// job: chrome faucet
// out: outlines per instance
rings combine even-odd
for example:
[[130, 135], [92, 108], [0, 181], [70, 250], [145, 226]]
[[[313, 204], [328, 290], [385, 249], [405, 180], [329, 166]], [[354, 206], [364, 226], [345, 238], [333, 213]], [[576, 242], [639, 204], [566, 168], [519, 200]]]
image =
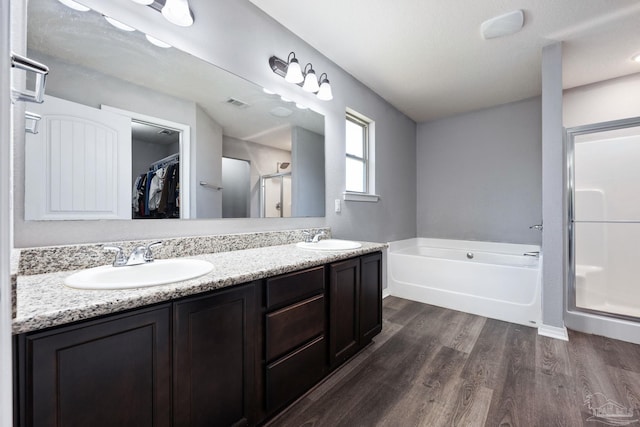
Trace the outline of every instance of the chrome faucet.
[[316, 243], [323, 237], [327, 237], [327, 235], [325, 231], [321, 231], [318, 233], [314, 233], [310, 231], [305, 231], [303, 232], [304, 240], [306, 243]]
[[162, 245], [161, 240], [147, 245], [141, 245], [134, 248], [128, 258], [124, 255], [122, 248], [118, 246], [105, 246], [102, 248], [106, 251], [112, 251], [116, 252], [116, 256], [112, 265], [115, 267], [130, 266], [153, 262], [154, 260], [153, 254], [151, 248]]
[[540, 231], [544, 230], [543, 229], [543, 225], [541, 224], [535, 224], [537, 225], [533, 225], [528, 228], [530, 229], [534, 229]]
[[323, 237], [327, 237], [327, 235], [325, 231], [322, 231], [316, 234], [315, 234], [311, 240], [312, 243], [318, 243], [321, 239]]

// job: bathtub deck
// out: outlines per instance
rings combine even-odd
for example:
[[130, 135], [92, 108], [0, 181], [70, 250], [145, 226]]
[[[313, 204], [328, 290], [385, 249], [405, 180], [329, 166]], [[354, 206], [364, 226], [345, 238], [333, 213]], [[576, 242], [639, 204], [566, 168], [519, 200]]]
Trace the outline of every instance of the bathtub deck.
[[[619, 421], [621, 411], [627, 410], [636, 420], [640, 415], [640, 346], [606, 338], [570, 331], [570, 342], [559, 341], [537, 335], [536, 329], [388, 296], [384, 301], [384, 319], [383, 332], [375, 338], [375, 342], [273, 421], [270, 426], [434, 426], [553, 426], [597, 426], [606, 424], [589, 417], [615, 412]], [[634, 421], [630, 426], [640, 426], [640, 422]]]

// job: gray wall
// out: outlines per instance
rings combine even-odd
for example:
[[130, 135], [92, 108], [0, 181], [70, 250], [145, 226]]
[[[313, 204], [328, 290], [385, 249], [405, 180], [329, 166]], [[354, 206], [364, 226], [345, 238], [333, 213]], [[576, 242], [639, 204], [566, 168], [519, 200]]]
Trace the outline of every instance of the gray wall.
[[[131, 2], [107, 2], [99, 0], [85, 0], [86, 4], [105, 14], [135, 27], [218, 66], [312, 108], [325, 116], [325, 153], [327, 172], [325, 202], [332, 207], [334, 199], [341, 198], [344, 190], [344, 170], [345, 110], [349, 107], [376, 121], [376, 192], [382, 196], [378, 203], [345, 202], [339, 215], [328, 209], [324, 218], [192, 220], [187, 221], [149, 220], [143, 228], [127, 221], [68, 221], [36, 225], [16, 224], [16, 247], [35, 246], [81, 242], [98, 242], [122, 239], [151, 238], [284, 229], [300, 227], [331, 226], [336, 237], [384, 242], [416, 236], [416, 190], [415, 153], [416, 129], [415, 123], [300, 39], [247, 1], [190, 0], [196, 23], [192, 28], [180, 28], [166, 22], [158, 12]], [[316, 71], [329, 73], [335, 99], [329, 102], [321, 101], [273, 73], [268, 66], [268, 58], [274, 54], [285, 58], [293, 50], [301, 61], [312, 62]], [[18, 135], [15, 145], [23, 144], [24, 135]], [[16, 192], [23, 192], [23, 188], [17, 185]]]
[[528, 229], [531, 225], [540, 223], [542, 214], [541, 173], [541, 98], [533, 98], [527, 100], [489, 108], [418, 125], [417, 144], [417, 232], [419, 237], [427, 237], [534, 244], [541, 244], [541, 232]]
[[[238, 139], [226, 136], [223, 136], [223, 156], [236, 159], [246, 160], [250, 162], [250, 218], [260, 218], [260, 196], [261, 184], [260, 180], [261, 176], [276, 173], [277, 163], [291, 162], [291, 152], [264, 145]], [[283, 172], [291, 172], [291, 166]]]
[[199, 182], [203, 181], [220, 187], [222, 179], [222, 150], [223, 142], [222, 127], [209, 116], [201, 107], [196, 106], [196, 115], [195, 142], [191, 149], [192, 157], [191, 174], [196, 180], [191, 182], [195, 187], [195, 193], [192, 189], [191, 194], [196, 194], [196, 218], [222, 218], [222, 196], [221, 191], [199, 185]]
[[563, 311], [564, 282], [565, 278], [567, 228], [566, 223], [567, 212], [565, 202], [566, 198], [564, 181], [566, 166], [564, 160], [562, 101], [562, 45], [560, 41], [542, 48], [542, 132], [543, 218], [544, 224], [543, 235], [542, 298], [543, 324], [555, 328], [564, 328]]
[[324, 141], [323, 136], [299, 127], [293, 127], [292, 132], [292, 150], [291, 154], [292, 164], [292, 216], [316, 216], [323, 215], [325, 211], [325, 176]]

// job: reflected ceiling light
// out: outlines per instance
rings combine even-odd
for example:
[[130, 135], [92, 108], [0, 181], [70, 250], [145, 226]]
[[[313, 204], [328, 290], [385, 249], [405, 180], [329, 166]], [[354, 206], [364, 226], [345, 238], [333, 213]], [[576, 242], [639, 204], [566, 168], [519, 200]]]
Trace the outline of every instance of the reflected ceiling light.
[[83, 5], [72, 0], [58, 0], [58, 1], [66, 6], [78, 11], [85, 12], [90, 10], [90, 8]]
[[153, 0], [131, 0], [134, 2], [143, 5], [150, 5], [155, 1]]
[[333, 99], [332, 90], [326, 73], [322, 73], [320, 77], [320, 84], [317, 96], [320, 100], [328, 101]]
[[317, 77], [311, 63], [308, 63], [305, 67], [304, 71], [305, 77], [303, 86], [303, 90], [310, 92], [314, 92], [312, 93], [318, 92], [319, 88]]
[[163, 48], [168, 48], [172, 47], [171, 45], [158, 39], [147, 34], [145, 34], [146, 39], [155, 46]]
[[[304, 73], [301, 69], [293, 51], [291, 52], [286, 61], [276, 56], [269, 57], [269, 65], [274, 73], [282, 77], [287, 81], [291, 82], [303, 87], [305, 91], [311, 92], [316, 94], [320, 100], [329, 100], [333, 99], [331, 87], [326, 73], [322, 73], [319, 81], [317, 78], [311, 62], [305, 66]], [[299, 70], [300, 75], [297, 75]]]
[[633, 61], [640, 63], [640, 54], [638, 54], [634, 56], [632, 58]]
[[167, 0], [161, 12], [164, 17], [170, 22], [179, 26], [187, 27], [192, 25], [194, 21], [193, 15], [191, 13], [188, 2], [187, 0]]
[[115, 27], [121, 30], [128, 31], [135, 31], [135, 28], [129, 26], [117, 20], [105, 15], [103, 15], [103, 16], [107, 22], [108, 22]]

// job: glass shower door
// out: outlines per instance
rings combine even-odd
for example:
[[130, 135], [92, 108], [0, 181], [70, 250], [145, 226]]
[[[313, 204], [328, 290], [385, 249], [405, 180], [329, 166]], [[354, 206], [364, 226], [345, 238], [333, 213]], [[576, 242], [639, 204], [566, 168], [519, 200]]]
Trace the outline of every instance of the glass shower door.
[[575, 309], [590, 311], [624, 317], [640, 318], [640, 280], [634, 267], [640, 263], [640, 120], [596, 125], [592, 128], [573, 134], [573, 163], [570, 169], [570, 180], [572, 191], [571, 215], [573, 284]]

